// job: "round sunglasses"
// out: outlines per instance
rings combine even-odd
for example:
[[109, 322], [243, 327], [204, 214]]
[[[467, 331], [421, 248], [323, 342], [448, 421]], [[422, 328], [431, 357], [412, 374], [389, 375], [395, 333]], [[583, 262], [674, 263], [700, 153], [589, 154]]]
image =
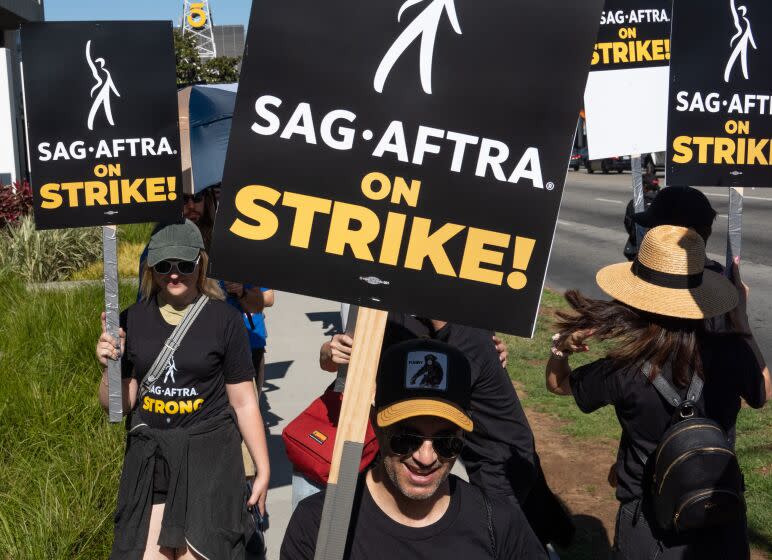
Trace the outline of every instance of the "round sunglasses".
[[176, 260], [162, 260], [152, 267], [159, 274], [165, 275], [171, 273], [173, 269], [182, 275], [189, 275], [194, 272], [199, 261], [200, 257], [197, 257], [194, 261]]
[[430, 437], [416, 434], [404, 433], [392, 435], [389, 441], [389, 445], [392, 452], [398, 455], [408, 455], [412, 454], [421, 447], [426, 440], [431, 441], [434, 449], [438, 456], [444, 459], [451, 459], [457, 457], [460, 453], [464, 444], [463, 439], [457, 436], [450, 435], [436, 436]]

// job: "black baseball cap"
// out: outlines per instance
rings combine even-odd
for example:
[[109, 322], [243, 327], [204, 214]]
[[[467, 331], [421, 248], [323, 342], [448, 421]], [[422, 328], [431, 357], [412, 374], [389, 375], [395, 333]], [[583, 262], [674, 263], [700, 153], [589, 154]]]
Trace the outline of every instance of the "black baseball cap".
[[164, 225], [158, 229], [152, 234], [148, 247], [147, 264], [151, 267], [166, 259], [189, 261], [195, 260], [204, 246], [202, 236], [197, 226], [187, 218], [184, 222]]
[[672, 186], [660, 190], [655, 199], [647, 209], [634, 215], [634, 221], [644, 227], [651, 228], [663, 225], [671, 225], [697, 229], [712, 226], [716, 213], [705, 195], [700, 191], [694, 188], [686, 186]]
[[375, 403], [377, 426], [386, 427], [409, 418], [421, 416], [436, 416], [449, 421], [468, 432], [473, 431], [473, 423], [470, 416], [471, 371], [469, 361], [461, 351], [450, 345], [431, 339], [414, 339], [391, 346], [382, 355], [377, 376]]

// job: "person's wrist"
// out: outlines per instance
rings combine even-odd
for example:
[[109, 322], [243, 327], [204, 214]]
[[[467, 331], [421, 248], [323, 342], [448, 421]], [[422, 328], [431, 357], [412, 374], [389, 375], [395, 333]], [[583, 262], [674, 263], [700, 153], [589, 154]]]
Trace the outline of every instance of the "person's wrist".
[[562, 348], [560, 345], [564, 340], [559, 333], [553, 334], [550, 350], [550, 357], [555, 359], [562, 360], [567, 360], [572, 352], [570, 350]]

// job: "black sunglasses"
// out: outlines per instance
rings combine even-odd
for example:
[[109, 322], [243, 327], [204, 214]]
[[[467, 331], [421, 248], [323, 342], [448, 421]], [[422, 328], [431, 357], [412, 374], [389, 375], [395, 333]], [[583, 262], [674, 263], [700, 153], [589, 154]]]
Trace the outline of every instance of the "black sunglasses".
[[198, 203], [202, 202], [204, 198], [204, 194], [202, 193], [198, 193], [194, 195], [184, 195], [183, 197], [184, 203], [187, 203], [192, 200], [194, 203]]
[[154, 265], [153, 268], [157, 273], [163, 275], [170, 274], [173, 269], [176, 269], [179, 274], [184, 275], [189, 275], [194, 272], [199, 261], [200, 256], [193, 261], [177, 260], [163, 260]]
[[463, 439], [457, 436], [450, 435], [436, 436], [429, 437], [416, 434], [404, 433], [392, 435], [389, 441], [390, 448], [392, 452], [398, 455], [408, 455], [413, 453], [421, 447], [426, 440], [431, 441], [435, 452], [441, 457], [445, 459], [451, 459], [457, 457], [460, 453], [464, 444]]

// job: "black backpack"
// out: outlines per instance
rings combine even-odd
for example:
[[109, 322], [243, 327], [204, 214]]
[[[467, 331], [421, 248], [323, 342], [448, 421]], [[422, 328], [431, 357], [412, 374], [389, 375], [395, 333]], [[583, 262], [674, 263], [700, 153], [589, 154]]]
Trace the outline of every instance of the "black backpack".
[[[702, 529], [727, 524], [743, 518], [745, 509], [743, 477], [734, 450], [726, 433], [719, 424], [712, 420], [698, 415], [695, 405], [701, 396], [704, 381], [697, 375], [693, 375], [684, 400], [663, 375], [657, 375], [652, 383], [656, 389], [675, 410], [671, 424], [661, 438], [653, 455], [648, 460], [652, 462], [650, 484], [648, 495], [655, 523], [660, 529], [680, 533], [694, 529]], [[641, 372], [648, 377], [652, 366], [646, 363]], [[645, 465], [648, 458], [642, 457]]]

